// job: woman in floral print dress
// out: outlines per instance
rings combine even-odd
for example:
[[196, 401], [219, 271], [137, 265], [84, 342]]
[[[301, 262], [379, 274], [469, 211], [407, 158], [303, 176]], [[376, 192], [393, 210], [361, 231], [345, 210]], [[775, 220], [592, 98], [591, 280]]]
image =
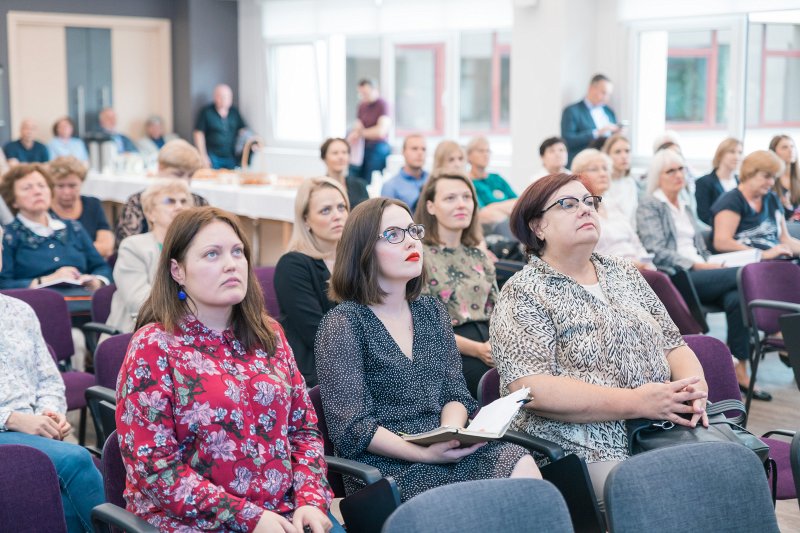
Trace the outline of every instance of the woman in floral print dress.
[[455, 334], [456, 344], [461, 355], [463, 372], [470, 394], [477, 399], [477, 390], [480, 379], [494, 365], [489, 338], [489, 320], [498, 294], [495, 267], [486, 252], [478, 216], [478, 202], [473, 183], [465, 175], [442, 173], [431, 176], [422, 191], [415, 214], [415, 220], [426, 227], [424, 242], [424, 266], [428, 281], [422, 293], [439, 298], [447, 308]]
[[331, 497], [316, 416], [306, 392], [306, 387], [279, 324], [265, 314], [263, 299], [250, 265], [250, 248], [236, 220], [225, 212], [208, 206], [179, 213], [168, 230], [151, 294], [139, 313], [137, 331], [131, 341], [118, 381], [117, 431], [127, 474], [125, 496], [128, 509], [164, 531], [216, 531], [299, 532], [306, 526], [319, 533], [330, 530], [333, 524], [327, 513]]

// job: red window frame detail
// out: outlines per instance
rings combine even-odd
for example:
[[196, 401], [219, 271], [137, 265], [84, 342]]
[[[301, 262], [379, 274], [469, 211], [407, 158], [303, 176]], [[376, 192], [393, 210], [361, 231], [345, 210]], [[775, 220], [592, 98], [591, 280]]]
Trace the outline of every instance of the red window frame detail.
[[670, 129], [681, 130], [699, 130], [719, 127], [724, 125], [717, 123], [716, 113], [717, 99], [717, 79], [719, 52], [717, 30], [711, 30], [711, 43], [709, 48], [668, 48], [668, 58], [706, 58], [706, 102], [704, 116], [704, 120], [700, 122], [667, 122], [666, 124]]
[[765, 116], [766, 71], [767, 58], [773, 57], [800, 58], [800, 50], [767, 50], [767, 28], [768, 24], [763, 24], [762, 36], [761, 59], [760, 77], [759, 84], [760, 89], [759, 102], [759, 123], [754, 127], [769, 128], [793, 128], [800, 127], [800, 121], [766, 121]]
[[[400, 128], [398, 123], [395, 121], [396, 126], [395, 131], [396, 136], [401, 137], [405, 137], [411, 134], [420, 134], [424, 136], [434, 137], [444, 135], [444, 120], [443, 99], [445, 80], [445, 43], [424, 43], [420, 44], [395, 44], [395, 51], [402, 49], [429, 50], [434, 53], [435, 98], [434, 117], [435, 129], [427, 131], [406, 129]], [[397, 109], [395, 100], [392, 108]]]

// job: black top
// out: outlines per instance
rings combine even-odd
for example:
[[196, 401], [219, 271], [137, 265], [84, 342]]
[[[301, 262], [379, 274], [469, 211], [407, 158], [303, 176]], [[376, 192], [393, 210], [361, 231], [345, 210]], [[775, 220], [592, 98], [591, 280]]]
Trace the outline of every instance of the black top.
[[196, 122], [195, 129], [204, 133], [207, 153], [219, 157], [236, 158], [235, 149], [239, 129], [247, 127], [236, 107], [232, 106], [229, 110], [227, 117], [221, 118], [214, 105], [210, 104], [202, 109]]
[[366, 182], [360, 178], [347, 176], [345, 179], [345, 183], [351, 210], [360, 203], [369, 199]]
[[78, 220], [92, 239], [96, 240], [98, 230], [111, 230], [104, 211], [101, 202], [98, 198], [80, 195], [83, 208], [81, 215]]
[[[697, 215], [700, 220], [709, 226], [713, 226], [713, 219], [711, 211], [711, 207], [714, 203], [725, 191], [716, 173], [716, 168], [711, 173], [700, 178], [695, 183], [695, 194], [697, 206]], [[738, 185], [738, 178], [734, 176], [735, 183]]]
[[779, 240], [777, 220], [783, 218], [784, 209], [776, 194], [772, 191], [766, 194], [762, 201], [762, 208], [759, 213], [753, 209], [738, 188], [721, 195], [711, 208], [712, 216], [724, 210], [728, 210], [738, 214], [741, 218], [734, 235], [735, 240], [747, 246], [767, 250], [778, 244]]
[[288, 252], [279, 259], [275, 270], [274, 285], [281, 313], [279, 321], [283, 327], [288, 341], [293, 351], [297, 364], [309, 387], [315, 386], [318, 382], [314, 354], [314, 341], [319, 324], [324, 314], [337, 305], [328, 299], [327, 291], [330, 274], [324, 261], [299, 252]]
[[49, 154], [46, 146], [36, 140], [30, 149], [25, 148], [19, 140], [9, 142], [4, 145], [3, 150], [7, 159], [15, 159], [22, 163], [45, 163], [49, 161]]

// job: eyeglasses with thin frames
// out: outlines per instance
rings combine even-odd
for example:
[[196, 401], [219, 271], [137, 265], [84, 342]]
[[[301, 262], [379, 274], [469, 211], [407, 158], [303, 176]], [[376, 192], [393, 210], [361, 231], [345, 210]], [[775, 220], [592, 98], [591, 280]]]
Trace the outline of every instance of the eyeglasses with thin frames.
[[543, 214], [558, 204], [563, 211], [570, 212], [575, 210], [582, 203], [595, 211], [597, 211], [602, 200], [602, 196], [588, 195], [580, 199], [569, 196], [557, 200], [542, 211], [541, 214]]
[[406, 233], [412, 238], [416, 240], [420, 240], [424, 237], [425, 229], [422, 224], [410, 224], [407, 228], [389, 227], [380, 234], [378, 236], [379, 239], [383, 239], [392, 244], [398, 244], [404, 242]]

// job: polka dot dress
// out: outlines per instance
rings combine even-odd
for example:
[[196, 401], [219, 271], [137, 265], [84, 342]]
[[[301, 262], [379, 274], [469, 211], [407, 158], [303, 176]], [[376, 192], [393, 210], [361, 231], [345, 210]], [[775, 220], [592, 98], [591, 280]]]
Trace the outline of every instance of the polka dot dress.
[[[412, 360], [405, 356], [382, 323], [368, 307], [354, 302], [343, 302], [323, 317], [316, 337], [315, 354], [323, 406], [331, 440], [337, 455], [369, 464], [379, 469], [384, 476], [391, 475], [399, 486], [403, 501], [431, 488], [450, 483], [475, 479], [508, 477], [516, 463], [526, 452], [522, 447], [504, 443], [490, 443], [456, 463], [440, 465], [415, 463], [372, 454], [366, 450], [379, 425], [394, 433], [416, 433], [432, 430], [439, 426], [442, 407], [450, 401], [460, 402], [472, 413], [478, 406], [468, 392], [462, 373], [460, 356], [456, 347], [449, 316], [441, 303], [432, 297], [422, 297], [410, 303], [414, 327]], [[345, 476], [346, 490], [350, 493], [364, 486], [357, 480]]]

